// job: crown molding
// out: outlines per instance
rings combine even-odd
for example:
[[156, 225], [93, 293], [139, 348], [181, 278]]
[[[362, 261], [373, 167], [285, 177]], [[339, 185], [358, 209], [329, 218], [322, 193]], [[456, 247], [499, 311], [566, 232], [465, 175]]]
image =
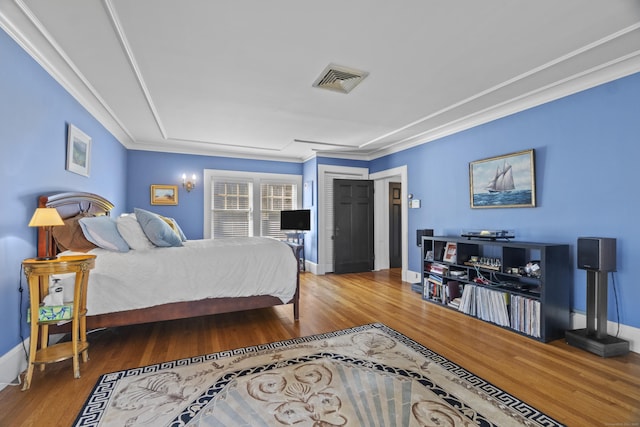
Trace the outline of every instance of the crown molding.
[[403, 140], [397, 142], [392, 145], [376, 151], [370, 155], [370, 160], [376, 159], [449, 136], [541, 105], [584, 91], [615, 80], [640, 72], [640, 49], [634, 53], [567, 78], [513, 99], [500, 103], [457, 120]]
[[42, 24], [22, 0], [0, 2], [0, 27], [50, 75], [118, 140], [125, 147], [134, 141], [133, 136], [118, 119], [106, 103], [62, 50], [52, 36], [46, 30]]
[[[213, 144], [208, 146], [166, 138], [160, 142], [137, 141], [59, 46], [55, 40], [22, 0], [0, 1], [0, 27], [114, 136], [127, 149], [266, 160], [303, 162], [316, 156], [363, 160], [372, 160], [445, 137], [600, 85], [635, 73], [640, 72], [640, 50], [535, 90], [442, 125], [391, 143], [383, 148], [359, 153], [319, 152], [310, 156], [290, 157], [283, 154], [263, 155], [249, 154], [217, 147]], [[578, 55], [597, 45], [606, 43], [623, 35], [632, 33], [640, 28], [639, 23], [571, 54]], [[399, 129], [409, 129], [419, 124], [413, 123]], [[117, 16], [112, 14], [114, 25], [118, 22]], [[110, 0], [104, 0], [109, 11]], [[561, 62], [567, 58], [560, 58], [555, 62]], [[140, 84], [145, 82], [138, 76]], [[160, 129], [163, 125], [157, 120]]]

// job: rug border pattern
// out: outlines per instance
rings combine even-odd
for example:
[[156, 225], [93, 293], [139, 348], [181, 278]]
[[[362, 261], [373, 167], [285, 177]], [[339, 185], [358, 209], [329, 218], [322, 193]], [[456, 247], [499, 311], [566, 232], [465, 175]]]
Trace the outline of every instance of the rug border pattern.
[[[450, 374], [462, 382], [467, 382], [484, 394], [487, 399], [492, 399], [499, 404], [517, 413], [524, 419], [534, 421], [543, 426], [556, 427], [564, 426], [552, 418], [451, 361], [401, 333], [381, 323], [371, 323], [350, 328], [252, 346], [192, 357], [109, 373], [101, 375], [82, 408], [73, 425], [77, 427], [97, 427], [118, 381], [123, 378], [165, 370], [197, 363], [213, 361], [235, 356], [243, 356], [331, 338], [372, 329], [380, 329], [398, 341], [422, 355], [430, 361], [438, 364]], [[177, 424], [172, 423], [169, 425], [185, 425], [177, 417]]]

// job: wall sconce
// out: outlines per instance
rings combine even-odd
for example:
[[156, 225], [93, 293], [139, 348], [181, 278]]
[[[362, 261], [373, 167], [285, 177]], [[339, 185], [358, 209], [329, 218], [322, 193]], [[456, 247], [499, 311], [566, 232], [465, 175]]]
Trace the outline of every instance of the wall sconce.
[[188, 193], [189, 192], [196, 187], [196, 183], [197, 178], [196, 173], [192, 175], [191, 181], [187, 180], [186, 174], [182, 174], [182, 184]]
[[34, 213], [28, 225], [30, 227], [45, 227], [46, 231], [46, 249], [45, 256], [36, 258], [38, 260], [50, 260], [55, 259], [58, 257], [50, 254], [51, 229], [52, 226], [62, 226], [64, 223], [58, 212], [55, 208], [37, 208]]

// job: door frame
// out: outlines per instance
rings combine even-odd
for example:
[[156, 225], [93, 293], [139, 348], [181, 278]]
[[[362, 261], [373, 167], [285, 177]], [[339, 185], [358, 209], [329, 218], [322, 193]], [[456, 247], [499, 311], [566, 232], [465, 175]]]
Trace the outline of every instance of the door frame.
[[374, 253], [375, 257], [374, 270], [389, 269], [389, 258], [388, 254], [389, 246], [389, 215], [388, 208], [389, 192], [388, 183], [393, 181], [401, 183], [401, 225], [402, 247], [402, 280], [407, 282], [408, 266], [408, 212], [407, 165], [402, 166], [378, 172], [369, 175], [369, 179], [374, 180], [374, 208], [375, 240]]
[[327, 252], [327, 245], [331, 244], [330, 237], [326, 230], [327, 214], [326, 208], [327, 204], [325, 191], [326, 175], [331, 174], [344, 175], [346, 179], [369, 179], [369, 168], [339, 166], [322, 164], [317, 166], [318, 180], [318, 231], [317, 237], [318, 253], [317, 251], [318, 261], [316, 274], [322, 275], [329, 271], [333, 271], [333, 260], [327, 259], [329, 256]]
[[402, 238], [402, 280], [407, 282], [408, 267], [408, 170], [406, 165], [370, 174], [367, 168], [338, 166], [322, 164], [317, 166], [318, 188], [318, 228], [317, 232], [318, 258], [317, 270], [313, 273], [321, 275], [333, 270], [332, 261], [326, 259], [326, 245], [330, 243], [325, 229], [326, 217], [326, 205], [324, 189], [326, 174], [342, 174], [347, 175], [354, 179], [369, 179], [374, 180], [374, 236], [381, 236], [381, 239], [375, 238], [374, 249], [375, 260], [374, 265], [374, 270], [389, 269], [388, 254], [386, 255], [386, 266], [378, 262], [385, 259], [380, 253], [388, 251], [389, 243], [388, 236], [389, 230], [388, 217], [388, 182], [392, 180], [401, 183], [402, 211], [402, 222], [401, 226]]

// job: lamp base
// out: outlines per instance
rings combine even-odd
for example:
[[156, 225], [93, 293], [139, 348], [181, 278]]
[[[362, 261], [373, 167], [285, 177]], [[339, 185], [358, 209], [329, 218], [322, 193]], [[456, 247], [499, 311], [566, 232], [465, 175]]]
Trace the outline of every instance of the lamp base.
[[36, 257], [35, 260], [38, 261], [43, 261], [54, 260], [58, 258], [57, 256], [50, 256], [46, 257]]

